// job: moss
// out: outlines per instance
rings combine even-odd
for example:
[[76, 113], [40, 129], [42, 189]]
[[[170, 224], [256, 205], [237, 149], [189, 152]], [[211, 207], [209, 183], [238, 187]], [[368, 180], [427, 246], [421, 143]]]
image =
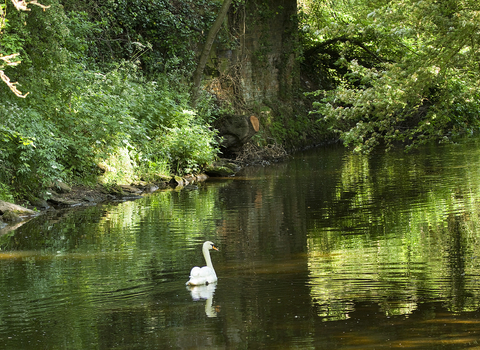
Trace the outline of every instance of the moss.
[[18, 214], [14, 211], [10, 210], [8, 210], [4, 212], [2, 216], [3, 221], [6, 222], [12, 223], [17, 222], [22, 220]]

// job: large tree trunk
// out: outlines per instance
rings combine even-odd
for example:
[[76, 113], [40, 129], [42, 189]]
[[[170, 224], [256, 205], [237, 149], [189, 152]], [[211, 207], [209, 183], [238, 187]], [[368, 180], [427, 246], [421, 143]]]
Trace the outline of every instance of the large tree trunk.
[[203, 48], [197, 68], [194, 74], [193, 80], [192, 97], [192, 104], [194, 108], [198, 98], [198, 93], [200, 88], [201, 78], [212, 47], [213, 43], [220, 28], [226, 16], [232, 2], [232, 0], [224, 0], [224, 1], [215, 21], [208, 33], [205, 44]]

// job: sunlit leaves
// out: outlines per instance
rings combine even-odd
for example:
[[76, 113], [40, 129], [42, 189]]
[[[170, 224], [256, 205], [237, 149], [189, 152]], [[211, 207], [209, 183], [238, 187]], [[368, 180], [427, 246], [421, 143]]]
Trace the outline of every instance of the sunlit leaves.
[[[343, 1], [328, 9], [320, 2], [312, 1], [314, 11], [307, 18], [310, 27], [317, 26], [317, 30], [308, 35], [317, 36], [330, 45], [329, 51], [338, 52], [337, 69], [341, 73], [336, 79], [336, 89], [320, 91], [315, 95], [324, 96], [322, 101], [313, 106], [330, 128], [338, 133], [345, 143], [351, 145], [358, 151], [367, 152], [375, 145], [382, 143], [392, 144], [397, 141], [412, 143], [421, 143], [431, 139], [441, 139], [478, 129], [480, 122], [472, 116], [480, 112], [479, 104], [474, 102], [478, 93], [480, 70], [477, 59], [480, 36], [479, 4], [472, 1], [416, 1], [400, 0], [388, 2], [359, 0], [354, 2], [358, 7], [348, 7]], [[337, 13], [346, 13], [351, 17], [341, 16]], [[331, 16], [328, 21], [317, 19]]]

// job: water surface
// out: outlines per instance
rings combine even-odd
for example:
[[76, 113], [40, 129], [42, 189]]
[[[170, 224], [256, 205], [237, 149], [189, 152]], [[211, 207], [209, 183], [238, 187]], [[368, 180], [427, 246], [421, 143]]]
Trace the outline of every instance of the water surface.
[[[159, 192], [136, 201], [53, 212], [34, 219], [0, 238], [0, 345], [2, 349], [316, 349], [478, 349], [480, 338], [479, 304], [480, 300], [479, 222], [480, 214], [480, 143], [471, 141], [463, 144], [430, 146], [408, 154], [401, 152], [355, 155], [336, 147], [321, 148], [297, 154], [289, 160], [266, 167], [250, 167], [234, 178], [207, 181], [194, 190]], [[191, 267], [204, 264], [200, 245], [207, 239], [215, 242], [221, 250], [211, 255], [219, 280], [216, 285], [188, 290], [185, 285]]]

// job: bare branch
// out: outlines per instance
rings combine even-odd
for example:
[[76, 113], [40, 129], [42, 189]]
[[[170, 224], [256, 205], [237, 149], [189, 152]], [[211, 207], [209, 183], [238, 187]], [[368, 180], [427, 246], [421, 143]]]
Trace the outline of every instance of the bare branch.
[[18, 82], [13, 83], [13, 82], [10, 81], [9, 77], [5, 74], [3, 70], [0, 70], [0, 77], [6, 84], [16, 96], [23, 98], [24, 98], [28, 95], [28, 91], [26, 94], [23, 94], [17, 89], [16, 84], [18, 84]]
[[0, 56], [0, 60], [3, 60], [7, 66], [15, 66], [22, 62], [20, 61], [13, 61], [13, 62], [10, 60], [20, 55], [17, 53], [6, 56]]
[[41, 4], [36, 0], [27, 1], [23, 0], [11, 0], [16, 9], [20, 11], [20, 10], [25, 11], [30, 11], [31, 9], [26, 6], [31, 5], [35, 5], [40, 7], [44, 9], [44, 10], [50, 7], [51, 6], [46, 6]]

